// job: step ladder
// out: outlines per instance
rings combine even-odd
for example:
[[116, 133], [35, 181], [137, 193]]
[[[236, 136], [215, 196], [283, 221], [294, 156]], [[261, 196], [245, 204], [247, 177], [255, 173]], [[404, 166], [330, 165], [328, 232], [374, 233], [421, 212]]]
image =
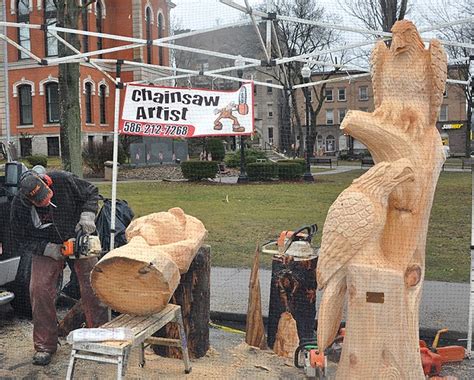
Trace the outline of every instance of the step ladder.
[[[73, 342], [72, 349], [66, 379], [69, 380], [73, 378], [75, 363], [79, 359], [114, 364], [117, 366], [117, 379], [121, 380], [125, 374], [131, 349], [138, 346], [139, 348], [139, 364], [142, 368], [145, 364], [145, 360], [144, 349], [148, 344], [180, 347], [182, 353], [186, 375], [191, 372], [191, 367], [187, 347], [187, 343], [180, 306], [178, 305], [169, 304], [166, 308], [159, 313], [149, 316], [134, 316], [123, 314], [100, 327], [103, 328], [127, 328], [131, 329], [134, 335], [133, 340], [121, 341], [89, 342]], [[178, 326], [180, 339], [174, 339], [154, 337], [152, 335], [170, 322], [176, 322]]]

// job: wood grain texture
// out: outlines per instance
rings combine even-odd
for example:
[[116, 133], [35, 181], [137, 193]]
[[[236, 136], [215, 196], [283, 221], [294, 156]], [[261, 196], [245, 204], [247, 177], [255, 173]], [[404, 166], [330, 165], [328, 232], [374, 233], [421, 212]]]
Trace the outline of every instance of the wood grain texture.
[[264, 324], [263, 319], [261, 301], [261, 294], [259, 276], [259, 269], [260, 249], [258, 245], [256, 250], [249, 283], [249, 296], [246, 323], [246, 336], [245, 340], [248, 345], [264, 349], [267, 348]]
[[342, 355], [337, 374], [337, 379], [386, 379], [390, 378], [424, 379], [419, 353], [418, 330], [419, 308], [425, 268], [425, 253], [427, 229], [436, 185], [445, 158], [440, 137], [435, 124], [442, 100], [447, 69], [447, 57], [438, 41], [431, 41], [430, 48], [426, 50], [413, 23], [405, 20], [396, 22], [392, 29], [393, 37], [390, 49], [381, 41], [375, 46], [372, 56], [372, 82], [376, 107], [374, 112], [349, 111], [341, 125], [341, 129], [367, 146], [376, 165], [359, 178], [339, 196], [330, 209], [324, 226], [317, 273], [319, 286], [325, 289], [318, 316], [318, 341], [320, 348], [324, 349], [331, 344], [339, 326], [344, 297], [348, 298], [346, 332]]
[[185, 214], [180, 208], [173, 208], [168, 211], [148, 215], [132, 221], [126, 231], [128, 244], [111, 251], [98, 262], [91, 274], [91, 282], [96, 295], [105, 303], [113, 309], [120, 312], [135, 315], [147, 315], [159, 312], [168, 304], [180, 281], [180, 274], [186, 272], [202, 244], [207, 232], [200, 220]]

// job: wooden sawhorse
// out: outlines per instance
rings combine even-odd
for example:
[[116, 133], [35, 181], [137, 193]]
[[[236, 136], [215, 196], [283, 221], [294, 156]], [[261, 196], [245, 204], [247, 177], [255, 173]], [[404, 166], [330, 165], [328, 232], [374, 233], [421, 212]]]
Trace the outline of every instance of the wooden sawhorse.
[[[140, 346], [139, 357], [141, 367], [145, 366], [145, 357], [144, 353], [145, 345], [153, 344], [158, 345], [181, 347], [186, 374], [191, 373], [191, 367], [187, 347], [187, 343], [180, 306], [172, 304], [169, 304], [161, 313], [143, 317], [124, 314], [105, 324], [100, 328], [127, 328], [131, 329], [134, 335], [133, 340], [123, 341], [87, 342], [77, 342], [73, 343], [66, 379], [68, 380], [73, 379], [75, 363], [77, 359], [108, 363], [117, 365], [117, 379], [121, 380], [125, 373], [127, 367], [129, 355], [132, 347]], [[170, 322], [176, 322], [178, 326], [180, 339], [173, 339], [152, 337], [153, 334]]]

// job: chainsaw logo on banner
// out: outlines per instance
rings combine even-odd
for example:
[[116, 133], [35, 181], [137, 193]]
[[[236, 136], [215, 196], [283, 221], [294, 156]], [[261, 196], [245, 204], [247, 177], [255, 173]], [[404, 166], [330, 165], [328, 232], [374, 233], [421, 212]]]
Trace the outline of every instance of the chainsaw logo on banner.
[[128, 85], [126, 90], [124, 103], [119, 124], [119, 133], [131, 135], [166, 137], [177, 138], [212, 136], [249, 135], [254, 131], [253, 83], [246, 83], [235, 91], [220, 91], [144, 85]]

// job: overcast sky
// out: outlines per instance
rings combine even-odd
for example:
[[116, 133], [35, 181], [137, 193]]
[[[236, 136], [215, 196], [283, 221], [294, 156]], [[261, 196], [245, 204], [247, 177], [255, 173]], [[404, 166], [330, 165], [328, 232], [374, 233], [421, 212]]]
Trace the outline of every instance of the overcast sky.
[[[172, 22], [180, 28], [187, 29], [198, 29], [231, 23], [236, 21], [245, 16], [241, 12], [219, 2], [219, 0], [172, 0], [177, 5], [172, 11]], [[409, 0], [409, 6], [414, 11], [406, 18], [417, 20], [419, 25], [419, 17], [420, 11], [427, 13], [435, 2], [439, 0]], [[341, 8], [336, 0], [317, 0], [317, 4], [323, 6], [330, 13], [337, 14], [345, 19], [344, 23], [350, 24], [351, 20], [348, 16], [341, 12]], [[250, 5], [253, 6], [260, 4], [265, 3], [265, 0], [248, 0]], [[244, 0], [233, 0], [242, 5], [246, 4]], [[344, 0], [340, 1], [344, 4]]]

